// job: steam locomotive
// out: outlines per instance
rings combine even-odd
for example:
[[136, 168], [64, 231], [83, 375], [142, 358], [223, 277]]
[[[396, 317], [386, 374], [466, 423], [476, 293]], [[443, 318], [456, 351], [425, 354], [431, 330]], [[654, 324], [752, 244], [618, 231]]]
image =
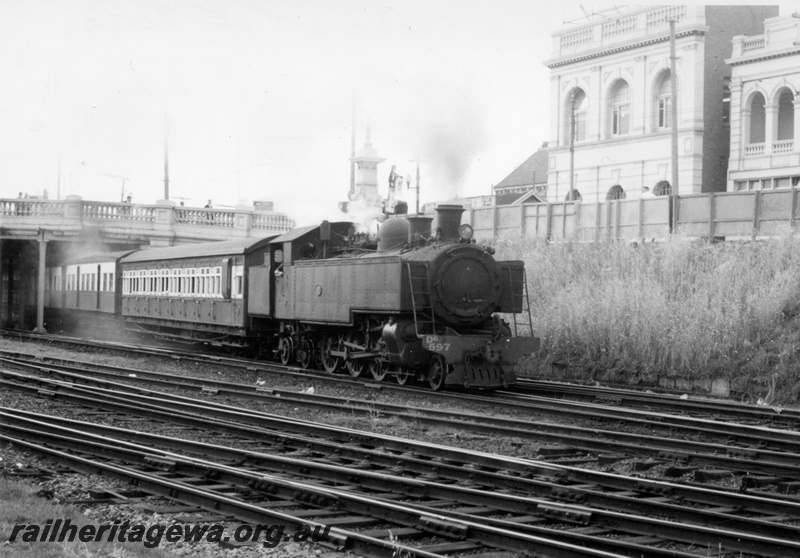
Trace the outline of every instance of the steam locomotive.
[[434, 230], [433, 218], [424, 216], [392, 217], [381, 224], [376, 240], [358, 232], [352, 222], [323, 222], [319, 225], [295, 229], [279, 236], [112, 253], [75, 260], [48, 269], [46, 308], [63, 316], [100, 313], [121, 319], [127, 326], [168, 338], [220, 346], [246, 347], [256, 353], [305, 368], [320, 367], [329, 372], [345, 371], [355, 378], [367, 374], [380, 381], [393, 376], [402, 385], [414, 377], [436, 390], [449, 386], [490, 389], [513, 384], [518, 361], [539, 349], [536, 337], [511, 335], [530, 320], [524, 267], [521, 261], [495, 261], [492, 248], [474, 243], [471, 226], [461, 224], [462, 206], [439, 206]]

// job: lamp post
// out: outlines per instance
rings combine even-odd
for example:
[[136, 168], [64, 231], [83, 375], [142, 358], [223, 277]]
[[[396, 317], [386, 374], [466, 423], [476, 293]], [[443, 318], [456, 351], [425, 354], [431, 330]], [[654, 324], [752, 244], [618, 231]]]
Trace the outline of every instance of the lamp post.
[[[419, 215], [419, 203], [420, 181], [420, 160], [416, 159], [409, 162], [416, 162], [416, 184], [414, 188], [416, 192], [416, 204], [415, 208], [416, 210], [416, 214]], [[406, 183], [407, 189], [411, 189], [410, 182], [410, 177], [406, 177]]]
[[122, 180], [121, 193], [121, 197], [120, 201], [123, 202], [125, 201], [125, 185], [126, 181], [130, 180], [129, 178], [120, 175], [110, 174], [101, 173], [102, 177], [103, 176], [114, 178], [118, 178]]

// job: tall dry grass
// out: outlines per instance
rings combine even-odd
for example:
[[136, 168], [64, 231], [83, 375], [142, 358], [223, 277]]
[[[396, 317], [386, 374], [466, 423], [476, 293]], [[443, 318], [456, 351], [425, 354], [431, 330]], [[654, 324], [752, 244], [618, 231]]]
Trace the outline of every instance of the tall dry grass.
[[648, 374], [708, 378], [723, 375], [736, 381], [742, 374], [758, 376], [756, 381], [772, 383], [772, 391], [791, 388], [796, 399], [796, 350], [800, 343], [797, 324], [791, 319], [800, 307], [800, 238], [790, 234], [769, 241], [710, 243], [677, 239], [661, 243], [631, 244], [614, 242], [549, 244], [512, 238], [500, 239], [496, 246], [501, 259], [525, 260], [535, 333], [542, 339], [542, 355], [547, 361], [578, 365], [592, 369], [620, 369]]

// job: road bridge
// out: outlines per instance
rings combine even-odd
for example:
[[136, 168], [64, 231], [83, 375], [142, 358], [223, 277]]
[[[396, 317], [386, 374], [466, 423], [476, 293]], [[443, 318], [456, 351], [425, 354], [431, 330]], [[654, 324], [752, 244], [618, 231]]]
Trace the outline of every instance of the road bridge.
[[33, 328], [35, 318], [29, 314], [29, 308], [36, 307], [35, 330], [45, 333], [44, 314], [45, 268], [70, 256], [117, 250], [165, 246], [248, 237], [262, 237], [280, 234], [295, 227], [294, 221], [283, 214], [270, 211], [256, 211], [253, 207], [241, 206], [234, 209], [212, 209], [184, 207], [163, 199], [152, 205], [88, 201], [76, 196], [68, 196], [63, 200], [23, 199], [0, 199], [0, 324], [26, 329]]

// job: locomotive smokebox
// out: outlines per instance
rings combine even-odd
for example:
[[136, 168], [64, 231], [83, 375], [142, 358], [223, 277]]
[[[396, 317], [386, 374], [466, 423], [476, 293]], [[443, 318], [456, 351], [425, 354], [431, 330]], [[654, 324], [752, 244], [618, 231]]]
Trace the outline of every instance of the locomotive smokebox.
[[440, 242], [453, 243], [458, 243], [460, 240], [458, 233], [464, 208], [459, 205], [441, 205], [436, 208], [437, 215], [436, 219], [437, 223], [437, 230]]

